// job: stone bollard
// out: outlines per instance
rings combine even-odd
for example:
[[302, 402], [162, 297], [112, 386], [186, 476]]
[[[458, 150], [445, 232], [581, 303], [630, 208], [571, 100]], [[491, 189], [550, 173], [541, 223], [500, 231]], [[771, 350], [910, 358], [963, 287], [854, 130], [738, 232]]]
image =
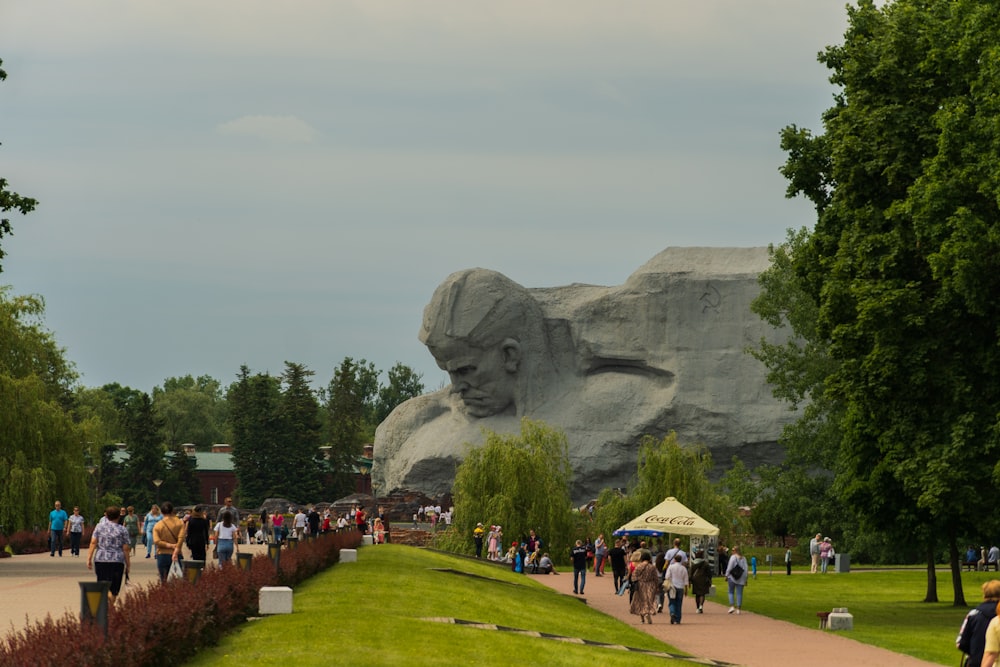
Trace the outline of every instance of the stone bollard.
[[265, 586], [260, 589], [259, 594], [259, 615], [282, 614], [288, 614], [292, 613], [293, 593], [291, 587], [279, 587], [281, 586], [269, 587]]
[[374, 545], [374, 539], [372, 535], [368, 534], [363, 535], [362, 545], [367, 546]]
[[827, 626], [829, 630], [853, 630], [853, 615], [849, 613], [845, 606], [840, 608], [834, 608], [827, 618]]
[[342, 563], [357, 562], [357, 549], [340, 549], [340, 562]]

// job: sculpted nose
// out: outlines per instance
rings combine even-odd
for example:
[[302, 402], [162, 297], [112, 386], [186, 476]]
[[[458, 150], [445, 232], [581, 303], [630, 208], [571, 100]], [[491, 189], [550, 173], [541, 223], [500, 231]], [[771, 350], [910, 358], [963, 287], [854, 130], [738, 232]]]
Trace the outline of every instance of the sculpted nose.
[[450, 393], [462, 393], [469, 388], [469, 384], [462, 380], [455, 380], [453, 379], [451, 384]]

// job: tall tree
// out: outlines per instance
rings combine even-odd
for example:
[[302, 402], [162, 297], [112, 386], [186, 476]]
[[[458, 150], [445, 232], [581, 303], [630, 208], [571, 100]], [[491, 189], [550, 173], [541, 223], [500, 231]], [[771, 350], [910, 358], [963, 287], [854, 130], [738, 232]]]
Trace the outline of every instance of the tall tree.
[[849, 25], [843, 45], [828, 47], [820, 56], [840, 90], [823, 119], [825, 133], [818, 136], [792, 125], [781, 132], [790, 196], [801, 194], [812, 200], [818, 213], [815, 229], [791, 261], [799, 285], [817, 306], [817, 336], [829, 341], [828, 351], [835, 365], [825, 383], [825, 395], [840, 407], [835, 469], [843, 500], [880, 527], [904, 526], [928, 538], [928, 602], [937, 599], [933, 576], [934, 541], [943, 535], [950, 557], [955, 605], [964, 605], [956, 537], [986, 519], [991, 509], [980, 500], [998, 492], [993, 466], [1000, 457], [1000, 351], [995, 344], [1000, 326], [1000, 216], [996, 195], [1000, 188], [998, 112], [1000, 5], [980, 0], [897, 0], [878, 7], [870, 0], [848, 9]]
[[153, 391], [153, 404], [162, 426], [162, 440], [170, 445], [193, 443], [202, 451], [210, 451], [212, 443], [223, 442], [225, 415], [220, 382], [209, 376], [195, 377], [189, 375], [182, 377], [167, 378], [161, 387], [155, 387]]
[[259, 505], [265, 498], [278, 496], [283, 489], [283, 480], [291, 473], [285, 464], [282, 448], [280, 416], [281, 398], [279, 381], [267, 374], [251, 374], [248, 367], [242, 366], [237, 381], [230, 386], [227, 394], [229, 421], [232, 434], [232, 457], [238, 484], [237, 492], [239, 504], [246, 506]]
[[177, 500], [161, 494], [169, 489], [158, 489], [153, 480], [159, 479], [162, 483], [166, 478], [165, 449], [159, 437], [159, 425], [155, 417], [150, 396], [144, 392], [140, 392], [126, 404], [124, 418], [126, 426], [128, 459], [125, 463], [120, 487], [116, 490], [127, 503], [139, 507], [146, 507], [158, 500]]
[[411, 368], [397, 361], [387, 374], [387, 384], [379, 387], [374, 419], [374, 425], [380, 424], [396, 406], [411, 398], [421, 395], [425, 390], [422, 380], [422, 375], [416, 372]]
[[368, 382], [370, 375], [368, 371], [369, 365], [363, 360], [356, 362], [347, 356], [335, 371], [326, 393], [326, 406], [329, 428], [329, 467], [332, 493], [336, 498], [354, 491], [354, 467], [362, 452], [362, 446], [368, 437], [368, 402], [373, 395]]
[[[12, 234], [13, 229], [10, 220], [6, 215], [9, 211], [17, 211], [24, 215], [34, 210], [38, 203], [35, 199], [24, 197], [8, 189], [8, 181], [0, 176], [0, 212], [4, 214], [0, 218], [0, 240], [3, 236]], [[7, 74], [2, 68], [2, 59], [0, 59], [0, 81], [5, 81]], [[5, 256], [2, 246], [0, 246], [0, 260]]]
[[284, 429], [283, 438], [286, 469], [294, 472], [288, 481], [294, 486], [294, 491], [287, 496], [302, 502], [313, 502], [321, 500], [321, 468], [320, 449], [322, 438], [319, 416], [320, 406], [315, 393], [309, 385], [309, 379], [315, 374], [303, 365], [285, 361], [285, 372], [282, 377], [283, 389], [280, 413]]

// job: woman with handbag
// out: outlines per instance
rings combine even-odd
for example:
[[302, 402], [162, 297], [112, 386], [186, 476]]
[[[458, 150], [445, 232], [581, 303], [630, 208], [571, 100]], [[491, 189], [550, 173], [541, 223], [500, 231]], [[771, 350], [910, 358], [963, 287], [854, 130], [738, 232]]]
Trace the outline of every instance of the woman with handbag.
[[728, 585], [728, 594], [730, 606], [728, 613], [733, 615], [734, 611], [738, 616], [741, 612], [743, 595], [743, 590], [747, 583], [748, 567], [746, 559], [742, 555], [739, 547], [734, 546], [731, 550], [731, 555], [725, 573]]

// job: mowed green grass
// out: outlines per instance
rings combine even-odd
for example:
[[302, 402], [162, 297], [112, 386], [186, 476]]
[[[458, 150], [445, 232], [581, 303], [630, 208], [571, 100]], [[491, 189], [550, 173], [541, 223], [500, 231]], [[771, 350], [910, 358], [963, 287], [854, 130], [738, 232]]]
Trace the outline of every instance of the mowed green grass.
[[274, 665], [302, 667], [314, 665], [483, 665], [525, 663], [536, 665], [573, 665], [599, 664], [603, 666], [688, 665], [692, 663], [611, 649], [436, 622], [424, 619], [447, 617], [658, 651], [678, 652], [649, 635], [594, 610], [572, 597], [561, 595], [531, 579], [482, 562], [404, 546], [384, 545], [359, 549], [357, 563], [341, 563], [294, 589], [294, 614], [272, 616], [244, 624], [218, 646], [201, 652], [189, 665]]
[[[955, 639], [967, 610], [982, 602], [981, 585], [989, 579], [1000, 577], [997, 573], [979, 572], [963, 572], [963, 588], [968, 608], [954, 607], [950, 572], [939, 570], [937, 574], [937, 591], [940, 603], [924, 603], [927, 577], [925, 569], [853, 571], [841, 574], [812, 575], [807, 572], [795, 571], [793, 576], [786, 576], [783, 569], [776, 568], [772, 577], [765, 570], [759, 571], [756, 579], [751, 579], [744, 593], [744, 609], [805, 627], [818, 628], [817, 611], [829, 611], [836, 607], [846, 607], [853, 616], [854, 630], [839, 633], [849, 638], [943, 665], [956, 665], [960, 655], [955, 646]], [[717, 578], [717, 602], [728, 605], [726, 584]]]

